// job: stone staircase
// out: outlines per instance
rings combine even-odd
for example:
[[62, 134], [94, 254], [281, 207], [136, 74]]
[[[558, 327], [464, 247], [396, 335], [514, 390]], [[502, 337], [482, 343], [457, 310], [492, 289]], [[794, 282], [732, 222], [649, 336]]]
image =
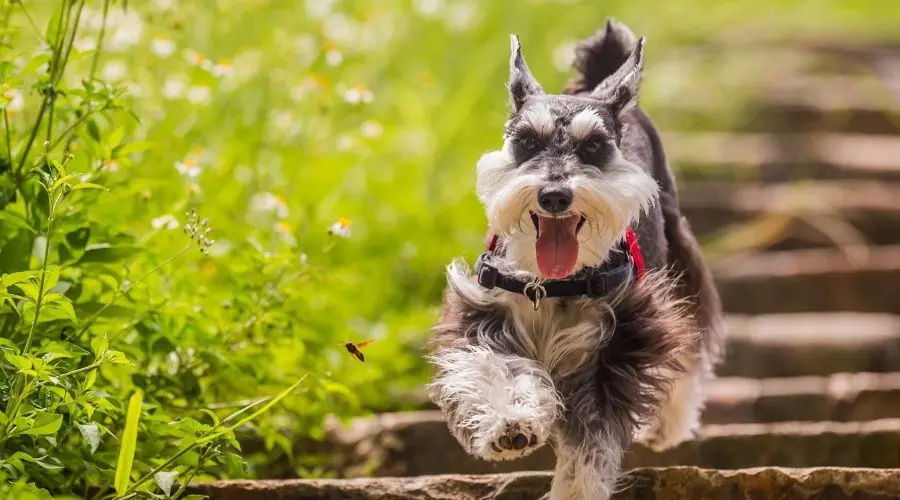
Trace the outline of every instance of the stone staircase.
[[[662, 112], [660, 121], [671, 162], [678, 170], [683, 209], [702, 241], [711, 241], [737, 227], [778, 228], [770, 236], [714, 256], [714, 271], [728, 315], [730, 333], [724, 362], [717, 369], [718, 379], [709, 383], [704, 425], [695, 439], [660, 454], [635, 443], [626, 456], [628, 475], [615, 499], [885, 499], [900, 498], [900, 96], [899, 51], [893, 48], [854, 46], [812, 41], [798, 44], [805, 56], [802, 70], [774, 77], [749, 114], [726, 131], [680, 133], [671, 124], [705, 122], [706, 110], [687, 99]], [[227, 481], [193, 485], [190, 490], [215, 500], [296, 499], [536, 499], [549, 489], [554, 456], [549, 446], [516, 462], [488, 463], [467, 456], [447, 431], [441, 415], [421, 396], [421, 411], [387, 413], [353, 420], [347, 425], [330, 422], [325, 441], [296, 443], [295, 454], [324, 453], [331, 457], [329, 469], [339, 477], [356, 479], [299, 480], [288, 461], [274, 456], [262, 474], [281, 480]]]

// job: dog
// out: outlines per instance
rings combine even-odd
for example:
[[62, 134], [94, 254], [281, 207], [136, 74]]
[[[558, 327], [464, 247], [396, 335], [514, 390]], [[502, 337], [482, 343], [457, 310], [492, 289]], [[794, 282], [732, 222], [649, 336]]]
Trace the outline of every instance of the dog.
[[574, 65], [578, 75], [561, 94], [546, 94], [527, 66], [517, 36], [511, 35], [509, 94], [511, 109], [500, 150], [487, 153], [478, 160], [476, 190], [487, 216], [491, 244], [472, 270], [459, 258], [448, 266], [443, 315], [431, 332], [429, 360], [435, 371], [427, 392], [444, 413], [450, 431], [469, 454], [492, 462], [522, 457], [551, 442], [557, 459], [549, 500], [606, 500], [616, 491], [624, 451], [636, 439], [659, 451], [693, 436], [703, 407], [702, 382], [712, 376], [712, 366], [720, 356], [724, 333], [720, 300], [696, 239], [679, 210], [675, 184], [654, 125], [637, 104], [643, 69], [645, 40], [611, 18], [605, 27], [577, 47]]

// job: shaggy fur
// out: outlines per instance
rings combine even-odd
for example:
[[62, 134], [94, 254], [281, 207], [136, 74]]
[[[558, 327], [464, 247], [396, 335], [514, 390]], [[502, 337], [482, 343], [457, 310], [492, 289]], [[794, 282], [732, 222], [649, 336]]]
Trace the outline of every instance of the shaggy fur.
[[[500, 244], [487, 260], [492, 266], [526, 280], [544, 280], [536, 257], [537, 217], [581, 216], [575, 274], [582, 268], [600, 265], [620, 248], [626, 228], [635, 227], [649, 272], [639, 281], [629, 281], [605, 298], [542, 299], [536, 311], [527, 296], [479, 286], [466, 265], [458, 260], [449, 266], [444, 314], [432, 333], [431, 348], [435, 374], [428, 393], [445, 414], [450, 430], [469, 453], [487, 460], [507, 460], [526, 455], [548, 442], [554, 446], [558, 465], [549, 498], [555, 500], [604, 500], [614, 492], [624, 451], [637, 435], [655, 449], [671, 446], [690, 436], [698, 424], [702, 401], [699, 381], [709, 376], [721, 342], [721, 307], [708, 270], [694, 238], [679, 211], [674, 184], [655, 127], [636, 106], [643, 65], [643, 43], [623, 25], [610, 20], [605, 29], [581, 45], [575, 65], [580, 74], [563, 95], [547, 95], [528, 70], [517, 39], [513, 36], [509, 86], [512, 111], [500, 150], [485, 154], [477, 165], [477, 191], [486, 211], [491, 231], [501, 236]], [[571, 206], [562, 214], [547, 213], [537, 199], [546, 188], [572, 192]]]

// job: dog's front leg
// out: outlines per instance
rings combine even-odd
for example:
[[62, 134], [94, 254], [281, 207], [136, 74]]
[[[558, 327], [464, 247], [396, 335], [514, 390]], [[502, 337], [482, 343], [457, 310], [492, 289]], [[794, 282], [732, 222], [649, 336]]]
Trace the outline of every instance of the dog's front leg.
[[486, 460], [510, 460], [529, 454], [544, 444], [560, 412], [560, 402], [552, 381], [544, 368], [536, 361], [519, 356], [499, 353], [485, 345], [471, 345], [464, 348], [446, 349], [431, 358], [439, 371], [428, 391], [432, 399], [443, 411], [451, 431], [468, 453]]
[[554, 436], [557, 463], [550, 493], [545, 498], [552, 500], [608, 500], [615, 490], [624, 451], [630, 442], [634, 430], [628, 418], [620, 418], [613, 402], [604, 403], [591, 364], [578, 373], [559, 383], [566, 409], [565, 415]]

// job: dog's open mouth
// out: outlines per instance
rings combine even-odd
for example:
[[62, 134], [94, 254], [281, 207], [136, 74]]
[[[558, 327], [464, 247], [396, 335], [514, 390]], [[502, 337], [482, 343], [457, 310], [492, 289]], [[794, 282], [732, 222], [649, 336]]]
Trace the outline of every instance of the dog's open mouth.
[[529, 212], [536, 230], [537, 238], [535, 246], [539, 271], [547, 279], [559, 279], [567, 277], [573, 273], [578, 258], [579, 246], [577, 235], [587, 219], [576, 214], [558, 217], [548, 217]]

